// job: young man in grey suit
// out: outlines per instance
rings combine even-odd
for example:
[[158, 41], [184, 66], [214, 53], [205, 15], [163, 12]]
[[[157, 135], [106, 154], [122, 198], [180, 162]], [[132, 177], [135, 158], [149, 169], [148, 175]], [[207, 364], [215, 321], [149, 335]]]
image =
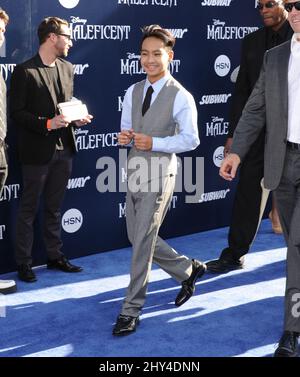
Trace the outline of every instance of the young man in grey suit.
[[266, 188], [274, 190], [287, 247], [287, 274], [285, 298], [285, 311], [284, 330], [274, 356], [279, 357], [292, 357], [297, 356], [298, 337], [300, 330], [300, 233], [299, 229], [300, 219], [300, 116], [299, 112], [300, 90], [300, 1], [285, 0], [284, 5], [288, 13], [288, 19], [294, 32], [292, 40], [266, 52], [262, 69], [257, 83], [247, 103], [234, 135], [231, 152], [224, 161], [220, 169], [220, 175], [227, 180], [231, 180], [235, 177], [238, 166], [261, 131], [266, 123], [264, 171], [264, 183]]
[[[7, 112], [6, 103], [6, 85], [4, 79], [0, 73], [0, 197], [8, 174], [8, 166], [6, 156], [5, 144], [5, 140], [7, 128], [7, 119], [6, 110]], [[0, 7], [0, 48], [4, 41], [4, 35], [6, 30], [6, 26], [9, 21], [9, 17], [5, 11]], [[0, 294], [12, 293], [16, 291], [16, 284], [14, 280], [0, 280]]]
[[127, 91], [124, 99], [119, 138], [119, 145], [132, 144], [127, 163], [128, 185], [126, 203], [126, 219], [128, 236], [133, 248], [130, 282], [120, 315], [113, 330], [113, 335], [124, 335], [134, 332], [139, 322], [139, 316], [144, 303], [152, 262], [157, 264], [183, 285], [176, 298], [175, 305], [179, 306], [185, 303], [194, 293], [196, 280], [205, 272], [207, 266], [196, 260], [191, 260], [184, 256], [180, 255], [157, 235], [166, 213], [173, 194], [177, 167], [176, 153], [195, 149], [199, 143], [197, 121], [197, 111], [193, 97], [171, 76], [168, 70], [169, 63], [173, 58], [173, 47], [175, 43], [175, 39], [170, 32], [156, 24], [143, 28], [143, 36], [141, 46], [141, 64], [147, 75], [146, 79], [131, 86]]

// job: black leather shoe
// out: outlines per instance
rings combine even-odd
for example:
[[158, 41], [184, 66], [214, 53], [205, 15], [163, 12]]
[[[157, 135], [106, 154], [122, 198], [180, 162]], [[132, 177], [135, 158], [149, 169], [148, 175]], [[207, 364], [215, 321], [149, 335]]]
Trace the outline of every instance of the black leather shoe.
[[71, 264], [65, 256], [62, 256], [61, 258], [54, 260], [52, 260], [48, 261], [47, 266], [48, 269], [58, 269], [65, 272], [80, 272], [83, 270], [82, 267], [76, 266]]
[[206, 270], [206, 265], [203, 263], [197, 260], [192, 259], [192, 272], [189, 278], [186, 280], [182, 282], [182, 287], [175, 300], [175, 304], [176, 306], [180, 306], [190, 299], [194, 293], [196, 280], [202, 276]]
[[274, 357], [297, 357], [298, 355], [298, 350], [297, 352], [298, 344], [298, 339], [299, 333], [290, 331], [284, 331], [282, 336], [280, 339], [278, 347], [274, 353]]
[[33, 282], [37, 281], [36, 275], [34, 273], [30, 265], [28, 264], [22, 264], [17, 267], [19, 279], [25, 282]]
[[139, 317], [126, 316], [121, 314], [120, 314], [117, 319], [116, 323], [113, 330], [113, 334], [114, 336], [118, 336], [127, 335], [136, 331], [137, 326], [139, 323]]
[[243, 261], [239, 260], [232, 260], [221, 258], [220, 259], [214, 260], [207, 262], [206, 263], [207, 269], [209, 272], [216, 273], [220, 273], [220, 274], [229, 272], [235, 270], [241, 269], [245, 266], [244, 265]]

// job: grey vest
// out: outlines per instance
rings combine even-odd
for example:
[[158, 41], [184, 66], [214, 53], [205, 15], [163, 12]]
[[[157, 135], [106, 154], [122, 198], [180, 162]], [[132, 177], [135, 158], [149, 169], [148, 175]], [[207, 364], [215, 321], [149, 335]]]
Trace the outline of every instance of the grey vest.
[[[142, 114], [143, 88], [144, 90], [145, 80], [135, 84], [132, 95], [132, 127], [135, 132], [142, 133], [154, 137], [161, 137], [174, 136], [177, 132], [177, 125], [173, 117], [173, 107], [176, 95], [182, 87], [176, 80], [171, 77], [165, 84], [152, 104], [144, 116]], [[177, 159], [175, 153], [170, 153], [147, 151], [142, 151], [138, 150], [133, 146], [129, 153], [127, 167], [128, 180], [134, 179], [134, 175], [138, 174], [141, 182], [146, 182], [164, 176], [177, 173]]]

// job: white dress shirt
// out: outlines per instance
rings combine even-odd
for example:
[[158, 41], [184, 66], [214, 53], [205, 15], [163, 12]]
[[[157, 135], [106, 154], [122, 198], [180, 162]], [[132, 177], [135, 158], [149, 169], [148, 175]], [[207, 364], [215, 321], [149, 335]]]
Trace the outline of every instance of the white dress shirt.
[[300, 113], [299, 109], [300, 105], [300, 42], [295, 37], [299, 38], [299, 35], [294, 34], [291, 41], [291, 53], [289, 62], [288, 77], [288, 126], [287, 139], [288, 141], [300, 144]]
[[[198, 134], [197, 117], [197, 110], [193, 96], [186, 90], [182, 87], [178, 92], [175, 98], [173, 109], [173, 117], [177, 125], [178, 131], [177, 135], [164, 137], [152, 137], [153, 142], [152, 151], [171, 153], [179, 153], [195, 149], [199, 144], [200, 142]], [[122, 114], [121, 119], [121, 130], [130, 129], [132, 128], [132, 93], [135, 83], [129, 87], [124, 97]], [[152, 85], [154, 91], [152, 94], [151, 103], [155, 100], [160, 91], [170, 77], [169, 73], [153, 84], [151, 84], [147, 78], [146, 80], [143, 93], [143, 100], [149, 86]]]

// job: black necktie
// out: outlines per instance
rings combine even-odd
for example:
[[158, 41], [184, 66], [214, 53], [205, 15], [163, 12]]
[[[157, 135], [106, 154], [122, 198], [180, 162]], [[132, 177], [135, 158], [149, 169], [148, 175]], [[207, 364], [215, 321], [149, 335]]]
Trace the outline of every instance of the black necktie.
[[149, 108], [151, 103], [151, 99], [153, 91], [154, 91], [152, 86], [149, 86], [146, 93], [142, 107], [142, 113], [143, 117], [144, 115], [147, 111]]

